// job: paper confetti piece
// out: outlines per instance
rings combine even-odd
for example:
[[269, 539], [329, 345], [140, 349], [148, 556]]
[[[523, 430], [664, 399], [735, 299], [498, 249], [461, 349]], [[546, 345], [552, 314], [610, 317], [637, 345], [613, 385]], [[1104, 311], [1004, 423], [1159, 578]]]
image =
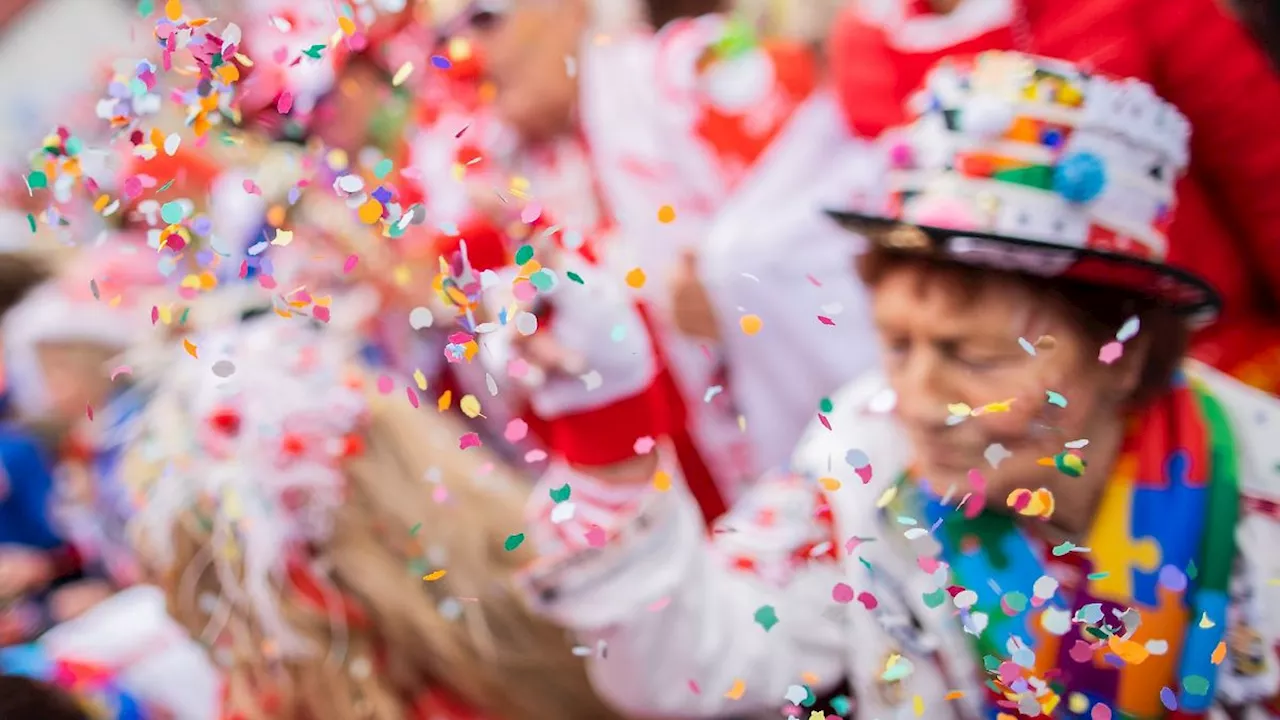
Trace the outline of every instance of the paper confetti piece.
[[672, 222], [676, 219], [676, 213], [674, 208], [669, 205], [664, 205], [659, 208], [657, 216], [659, 221], [664, 224], [668, 224]]
[[344, 274], [349, 273], [356, 267], [359, 259], [357, 255], [353, 254], [346, 258], [343, 268]]
[[477, 433], [472, 432], [462, 435], [459, 439], [459, 449], [464, 450], [474, 447], [481, 447], [482, 443]]
[[1063, 396], [1055, 391], [1047, 390], [1046, 393], [1048, 403], [1061, 408], [1067, 407], [1068, 403], [1067, 399]]
[[776, 614], [776, 610], [771, 605], [764, 605], [757, 610], [754, 615], [755, 622], [761, 626], [767, 632], [779, 622]]
[[438, 570], [424, 576], [423, 579], [428, 582], [433, 582], [438, 580], [442, 578], [447, 574], [447, 570]]
[[462, 412], [469, 418], [481, 417], [481, 406], [477, 398], [469, 394], [463, 396], [459, 402], [459, 406]]
[[763, 322], [759, 316], [752, 314], [742, 316], [739, 322], [742, 332], [749, 336], [753, 336], [762, 330]]
[[446, 70], [452, 67], [452, 64], [447, 57], [440, 55], [433, 55], [430, 59], [431, 64], [437, 69]]
[[194, 358], [198, 358], [197, 350], [197, 346], [188, 339], [183, 339], [183, 345], [185, 350], [190, 356]]
[[358, 208], [357, 213], [360, 220], [365, 224], [374, 224], [381, 218], [384, 211], [383, 205], [376, 199], [370, 198]]
[[525, 536], [522, 532], [508, 536], [504, 542], [504, 550], [510, 552], [518, 548], [525, 541]]
[[1139, 332], [1140, 326], [1140, 320], [1136, 315], [1127, 319], [1116, 335], [1116, 340], [1122, 343], [1126, 342], [1134, 337]]
[[439, 398], [437, 403], [438, 411], [442, 412], [446, 410], [451, 406], [452, 398], [452, 392], [449, 390], [445, 390]]
[[1099, 353], [1099, 361], [1108, 365], [1112, 364], [1123, 355], [1123, 344], [1119, 342], [1110, 342], [1103, 346]]
[[558, 488], [552, 488], [549, 492], [550, 498], [556, 503], [562, 503], [567, 501], [571, 494], [571, 489], [570, 485], [566, 484]]
[[395, 87], [399, 87], [411, 75], [414, 70], [414, 66], [412, 62], [407, 61], [401, 65], [395, 73], [392, 79], [392, 85]]
[[835, 602], [842, 604], [848, 604], [854, 600], [855, 594], [852, 587], [844, 583], [837, 583], [833, 588], [832, 593], [832, 597]]
[[168, 20], [173, 21], [177, 21], [182, 17], [183, 9], [180, 0], [167, 0], [165, 7], [165, 14]]
[[734, 681], [734, 683], [729, 691], [725, 694], [725, 698], [733, 700], [739, 700], [744, 695], [746, 687], [745, 682], [739, 679]]
[[655, 472], [653, 480], [653, 485], [656, 490], [660, 492], [665, 492], [671, 489], [672, 483], [672, 479], [670, 475], [664, 471], [659, 470]]
[[626, 284], [633, 289], [639, 289], [643, 287], [647, 279], [645, 273], [641, 268], [637, 267], [630, 270], [625, 277]]
[[395, 382], [389, 375], [382, 375], [377, 378], [376, 385], [378, 392], [384, 395], [388, 394], [395, 388]]

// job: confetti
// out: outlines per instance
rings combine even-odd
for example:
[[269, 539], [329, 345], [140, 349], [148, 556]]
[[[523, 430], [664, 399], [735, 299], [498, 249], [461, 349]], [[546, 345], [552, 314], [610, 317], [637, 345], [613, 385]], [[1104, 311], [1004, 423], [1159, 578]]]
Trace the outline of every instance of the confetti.
[[762, 627], [767, 632], [779, 622], [776, 614], [776, 610], [770, 605], [766, 605], [759, 608], [754, 615], [754, 621]]
[[762, 330], [763, 322], [759, 316], [752, 314], [742, 316], [739, 322], [742, 332], [749, 336], [754, 336]]
[[1033, 356], [1037, 355], [1035, 346], [1024, 338], [1018, 337], [1018, 342], [1022, 349], [1030, 355]]
[[637, 439], [633, 446], [633, 451], [638, 455], [645, 455], [650, 453], [656, 445], [656, 441], [651, 437], [645, 436]]
[[745, 682], [739, 679], [734, 681], [733, 687], [725, 694], [726, 699], [738, 700], [744, 695], [746, 687]]
[[477, 433], [472, 432], [462, 435], [459, 440], [459, 449], [464, 450], [474, 447], [479, 447], [483, 445]]
[[832, 597], [835, 602], [842, 604], [848, 604], [854, 600], [855, 594], [852, 587], [844, 583], [837, 583], [833, 588], [832, 593]]
[[478, 400], [475, 396], [469, 394], [464, 396], [460, 399], [459, 406], [460, 410], [469, 418], [482, 417], [481, 410], [481, 406]]
[[1117, 341], [1124, 343], [1136, 336], [1140, 328], [1140, 321], [1137, 316], [1133, 316], [1127, 319], [1115, 336]]
[[190, 356], [194, 358], [198, 358], [197, 350], [197, 346], [188, 339], [183, 339], [183, 345], [185, 350]]
[[508, 536], [504, 542], [504, 549], [509, 552], [517, 549], [525, 541], [525, 536], [522, 532]]
[[439, 580], [445, 576], [447, 572], [446, 570], [438, 570], [423, 576], [423, 580], [429, 582], [433, 582]]
[[1061, 408], [1067, 407], [1068, 402], [1065, 397], [1055, 391], [1047, 390], [1046, 393], [1048, 403]]
[[566, 484], [558, 488], [552, 488], [550, 491], [550, 498], [556, 503], [563, 503], [567, 501], [571, 494], [571, 489], [570, 485]]
[[447, 57], [440, 55], [433, 55], [430, 59], [432, 66], [438, 69], [445, 70], [452, 68], [452, 64]]
[[657, 216], [660, 223], [667, 224], [673, 222], [676, 218], [676, 213], [674, 208], [669, 205], [664, 205], [659, 208]]
[[637, 267], [630, 270], [625, 277], [626, 284], [633, 289], [639, 289], [644, 286], [647, 278], [643, 270]]
[[399, 87], [411, 75], [414, 70], [414, 66], [412, 62], [407, 61], [401, 65], [392, 78], [392, 85], [395, 87]]
[[655, 473], [653, 480], [653, 485], [656, 490], [660, 492], [665, 492], [671, 489], [672, 483], [672, 479], [670, 475], [664, 471], [660, 470]]
[[380, 220], [384, 211], [383, 205], [376, 199], [371, 198], [358, 207], [357, 214], [360, 220], [365, 224], [373, 224]]
[[1099, 361], [1108, 365], [1112, 364], [1123, 355], [1123, 344], [1119, 342], [1110, 342], [1103, 346], [1099, 353]]

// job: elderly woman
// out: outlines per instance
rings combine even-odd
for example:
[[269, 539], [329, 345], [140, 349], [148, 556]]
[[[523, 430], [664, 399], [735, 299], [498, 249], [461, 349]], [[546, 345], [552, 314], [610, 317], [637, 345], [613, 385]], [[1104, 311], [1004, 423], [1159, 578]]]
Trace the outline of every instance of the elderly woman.
[[1175, 181], [1187, 160], [1188, 122], [1143, 83], [1092, 76], [1071, 65], [1013, 54], [991, 53], [935, 69], [895, 149], [889, 207], [881, 215], [835, 214], [870, 242], [859, 262], [885, 352], [883, 371], [834, 395], [794, 457], [792, 474], [761, 483], [707, 540], [686, 493], [654, 469], [660, 458], [609, 474], [547, 477], [560, 492], [534, 492], [554, 509], [533, 508], [541, 560], [526, 575], [531, 596], [542, 610], [608, 650], [592, 661], [596, 686], [619, 706], [641, 716], [720, 717], [765, 712], [786, 703], [802, 706], [848, 683], [835, 709], [855, 718], [1144, 718], [1270, 717], [1264, 707], [1277, 690], [1275, 576], [1277, 449], [1280, 403], [1209, 369], [1181, 361], [1190, 328], [1212, 315], [1218, 300], [1204, 281], [1162, 263]]

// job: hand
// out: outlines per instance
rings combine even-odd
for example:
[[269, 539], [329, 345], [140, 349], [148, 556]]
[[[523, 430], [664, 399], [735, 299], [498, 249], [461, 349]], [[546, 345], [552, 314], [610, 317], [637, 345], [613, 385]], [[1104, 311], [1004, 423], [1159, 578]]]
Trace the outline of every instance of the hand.
[[680, 257], [671, 281], [671, 306], [674, 320], [678, 329], [686, 335], [717, 341], [720, 337], [718, 320], [709, 295], [699, 277], [697, 256], [693, 250], [685, 249]]
[[53, 564], [47, 553], [36, 549], [13, 545], [0, 546], [0, 598], [12, 598], [47, 586], [53, 579]]

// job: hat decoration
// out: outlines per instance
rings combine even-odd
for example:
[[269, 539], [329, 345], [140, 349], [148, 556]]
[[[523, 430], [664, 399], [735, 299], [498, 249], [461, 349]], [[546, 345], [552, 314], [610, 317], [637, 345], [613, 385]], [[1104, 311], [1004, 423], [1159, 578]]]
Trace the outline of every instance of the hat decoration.
[[286, 655], [309, 650], [289, 629], [273, 598], [291, 563], [305, 556], [308, 545], [325, 541], [332, 532], [332, 517], [346, 499], [345, 461], [363, 453], [362, 429], [368, 418], [368, 404], [359, 379], [351, 371], [355, 350], [346, 335], [293, 323], [282, 323], [269, 316], [213, 330], [198, 339], [199, 358], [177, 355], [160, 371], [153, 397], [142, 417], [138, 447], [143, 460], [158, 466], [136, 490], [144, 499], [132, 525], [158, 553], [159, 563], [173, 562], [171, 546], [174, 530], [193, 514], [212, 527], [211, 561], [221, 577], [241, 589], [269, 638]]
[[1096, 76], [1068, 63], [1009, 52], [987, 52], [967, 61], [945, 60], [930, 72], [924, 89], [913, 101], [914, 122], [889, 137], [888, 205], [885, 213], [831, 212], [838, 221], [879, 244], [899, 250], [936, 252], [956, 261], [1029, 274], [1060, 276], [1091, 283], [1129, 288], [1190, 314], [1211, 314], [1219, 299], [1204, 280], [1165, 264], [1168, 228], [1172, 222], [1176, 180], [1187, 164], [1190, 126], [1185, 117], [1143, 82]]

